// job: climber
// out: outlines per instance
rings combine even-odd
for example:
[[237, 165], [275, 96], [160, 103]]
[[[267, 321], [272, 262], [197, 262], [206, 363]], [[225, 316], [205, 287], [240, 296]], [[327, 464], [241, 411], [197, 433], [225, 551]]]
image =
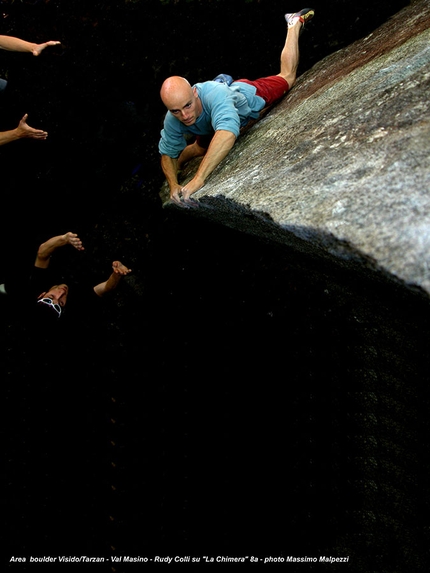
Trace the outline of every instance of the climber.
[[[265, 109], [279, 101], [294, 84], [299, 60], [299, 37], [305, 23], [313, 17], [314, 9], [306, 8], [296, 13], [284, 14], [288, 26], [285, 44], [281, 54], [280, 73], [252, 81], [245, 79], [236, 80], [231, 83], [223, 81], [207, 81], [191, 86], [185, 78], [177, 76], [168, 77], [161, 86], [160, 96], [167, 110], [159, 144], [162, 169], [170, 189], [170, 200], [177, 205], [186, 208], [199, 205], [190, 196], [203, 186], [207, 178], [219, 164], [229, 153], [242, 129], [252, 120], [258, 119]], [[204, 156], [193, 178], [183, 187], [178, 181], [178, 172], [191, 158]], [[187, 145], [186, 136], [194, 135], [196, 140]]]

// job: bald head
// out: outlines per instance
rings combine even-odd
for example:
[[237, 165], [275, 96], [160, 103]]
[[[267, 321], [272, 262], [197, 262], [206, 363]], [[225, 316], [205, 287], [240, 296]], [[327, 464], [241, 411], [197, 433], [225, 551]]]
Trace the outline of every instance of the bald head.
[[173, 76], [166, 79], [162, 85], [160, 92], [161, 98], [164, 104], [174, 117], [186, 125], [193, 125], [202, 112], [202, 106], [198, 94], [197, 89], [192, 87], [188, 81], [184, 78], [179, 76]]
[[176, 104], [172, 103], [180, 99], [181, 100], [191, 97], [192, 93], [192, 88], [189, 82], [185, 78], [178, 76], [171, 76], [164, 81], [161, 88], [160, 93], [161, 98], [163, 102], [168, 108], [175, 107]]

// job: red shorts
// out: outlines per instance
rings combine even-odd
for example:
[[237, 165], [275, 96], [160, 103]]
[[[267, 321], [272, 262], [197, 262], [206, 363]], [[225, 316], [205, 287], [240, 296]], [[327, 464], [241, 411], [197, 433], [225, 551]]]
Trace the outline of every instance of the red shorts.
[[281, 98], [282, 98], [289, 89], [289, 84], [284, 78], [278, 75], [275, 75], [262, 78], [252, 81], [246, 79], [234, 80], [236, 81], [246, 83], [255, 86], [257, 90], [255, 95], [262, 97], [265, 101], [267, 105], [272, 105]]

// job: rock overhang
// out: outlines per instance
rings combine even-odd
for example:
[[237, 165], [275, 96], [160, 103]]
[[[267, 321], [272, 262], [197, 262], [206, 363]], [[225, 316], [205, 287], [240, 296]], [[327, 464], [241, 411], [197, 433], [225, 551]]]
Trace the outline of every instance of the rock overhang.
[[[200, 206], [186, 211], [321, 257], [337, 260], [344, 265], [362, 263], [364, 267], [378, 270], [407, 285], [415, 286], [430, 294], [430, 166], [429, 152], [430, 132], [430, 5], [423, 0], [407, 7], [371, 35], [327, 57], [299, 78], [293, 90], [259, 122], [239, 138], [229, 155], [212, 174], [203, 188], [194, 195]], [[198, 162], [192, 162], [184, 172], [184, 182], [191, 178]], [[160, 195], [166, 200], [166, 186]]]

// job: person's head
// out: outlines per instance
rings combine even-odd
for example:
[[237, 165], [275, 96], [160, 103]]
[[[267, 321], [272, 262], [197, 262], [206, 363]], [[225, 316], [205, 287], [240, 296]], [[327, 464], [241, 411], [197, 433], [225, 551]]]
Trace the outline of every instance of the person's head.
[[58, 318], [61, 317], [62, 311], [66, 304], [67, 300], [68, 291], [68, 287], [65, 283], [57, 285], [52, 286], [49, 290], [44, 292], [40, 294], [37, 300], [37, 304], [41, 306], [44, 305], [49, 311], [54, 313]]
[[171, 114], [185, 125], [189, 126], [194, 124], [202, 112], [202, 105], [198, 95], [197, 89], [192, 87], [185, 78], [177, 76], [172, 76], [165, 80], [160, 91], [160, 95], [163, 102]]

